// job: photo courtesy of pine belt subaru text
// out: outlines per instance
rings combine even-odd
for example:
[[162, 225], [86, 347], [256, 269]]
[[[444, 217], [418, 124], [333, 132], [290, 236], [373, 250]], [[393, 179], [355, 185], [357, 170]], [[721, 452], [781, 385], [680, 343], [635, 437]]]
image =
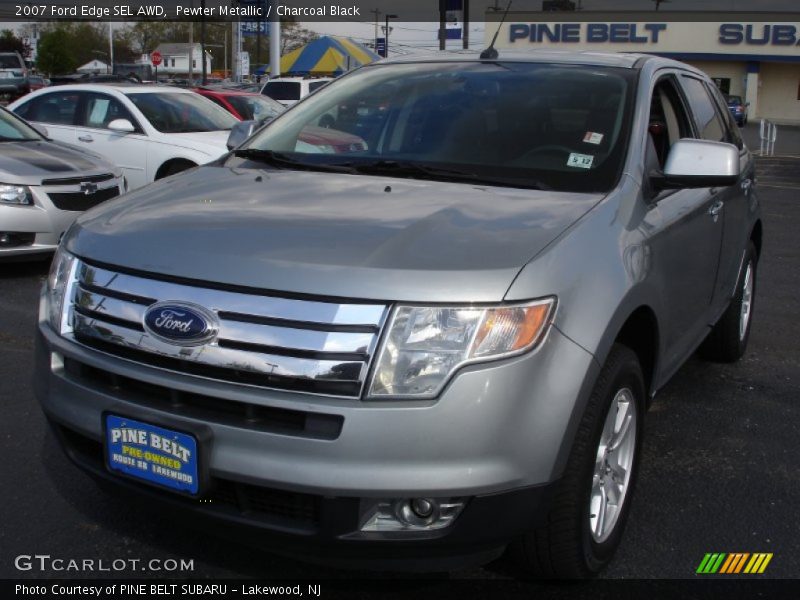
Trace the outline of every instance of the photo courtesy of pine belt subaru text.
[[506, 552], [521, 574], [586, 578], [604, 569], [621, 543], [641, 463], [645, 414], [654, 395], [696, 350], [709, 360], [734, 362], [745, 353], [754, 312], [758, 263], [763, 234], [752, 158], [722, 96], [705, 74], [679, 62], [642, 54], [532, 52], [403, 58], [369, 65], [332, 81], [265, 125], [244, 121], [231, 130], [230, 153], [189, 173], [156, 182], [81, 216], [65, 236], [42, 294], [36, 349], [36, 395], [66, 454], [92, 476], [191, 516], [193, 526], [211, 531], [216, 525], [273, 552], [336, 565], [440, 571], [490, 561]]

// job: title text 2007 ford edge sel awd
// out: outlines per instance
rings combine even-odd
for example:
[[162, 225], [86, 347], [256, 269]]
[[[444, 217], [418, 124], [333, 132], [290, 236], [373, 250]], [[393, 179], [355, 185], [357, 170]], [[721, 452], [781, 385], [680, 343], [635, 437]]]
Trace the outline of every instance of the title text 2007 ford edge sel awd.
[[[674, 61], [647, 56], [543, 52], [481, 59], [475, 56], [401, 60], [360, 68], [299, 103], [217, 162], [171, 177], [89, 212], [66, 234], [42, 297], [37, 354], [36, 393], [69, 457], [96, 476], [207, 515], [257, 531], [271, 549], [311, 559], [415, 561], [430, 569], [493, 558], [507, 547], [528, 571], [549, 576], [587, 577], [604, 567], [620, 542], [635, 483], [647, 403], [697, 347], [711, 360], [734, 361], [742, 355], [748, 342], [762, 234], [752, 160], [718, 90], [703, 73]], [[299, 141], [304, 130], [323, 126], [348, 143], [315, 145]]]

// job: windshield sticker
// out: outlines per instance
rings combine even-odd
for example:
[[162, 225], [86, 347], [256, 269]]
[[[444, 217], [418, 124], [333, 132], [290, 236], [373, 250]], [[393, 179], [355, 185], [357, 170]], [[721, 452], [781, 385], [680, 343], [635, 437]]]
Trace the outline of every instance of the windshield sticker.
[[600, 133], [594, 132], [587, 132], [583, 138], [583, 142], [592, 144], [597, 145], [601, 144], [604, 137], [604, 135]]
[[594, 156], [592, 155], [588, 155], [576, 153], [570, 153], [567, 163], [567, 167], [575, 167], [579, 168], [588, 169], [592, 167]]

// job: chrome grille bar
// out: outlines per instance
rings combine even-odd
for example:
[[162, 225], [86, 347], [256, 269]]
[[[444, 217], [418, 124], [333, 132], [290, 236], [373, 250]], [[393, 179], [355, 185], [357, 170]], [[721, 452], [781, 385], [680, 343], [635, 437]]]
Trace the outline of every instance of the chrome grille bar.
[[[78, 269], [78, 281], [71, 298], [74, 340], [109, 354], [166, 369], [244, 384], [343, 396], [360, 396], [389, 306], [380, 304], [338, 303], [312, 299], [298, 299], [246, 293], [148, 278], [81, 263]], [[211, 311], [219, 318], [219, 331], [215, 339], [201, 346], [189, 347], [173, 344], [153, 337], [143, 325], [148, 306], [162, 301], [194, 303]]]

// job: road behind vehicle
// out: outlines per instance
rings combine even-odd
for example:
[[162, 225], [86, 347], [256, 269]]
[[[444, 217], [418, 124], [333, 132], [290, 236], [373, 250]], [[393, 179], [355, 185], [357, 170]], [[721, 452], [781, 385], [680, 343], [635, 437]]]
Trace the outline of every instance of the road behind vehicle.
[[28, 70], [23, 59], [18, 52], [0, 52], [0, 95], [13, 99], [27, 94], [31, 90], [28, 74]]
[[52, 138], [102, 154], [122, 169], [132, 189], [218, 158], [227, 151], [225, 144], [231, 127], [237, 122], [229, 113], [189, 90], [167, 87], [130, 84], [114, 85], [77, 84], [46, 88], [32, 93], [8, 106], [11, 110], [31, 122], [46, 126]]
[[268, 96], [288, 107], [293, 105], [311, 93], [323, 87], [334, 79], [327, 77], [323, 77], [313, 78], [288, 76], [290, 77], [280, 77], [268, 80], [261, 89], [261, 94]]
[[[537, 51], [533, 53], [411, 57], [368, 65], [338, 79], [265, 126], [225, 158], [132, 194], [130, 204], [104, 207], [77, 220], [56, 258], [42, 300], [37, 340], [36, 394], [69, 458], [94, 476], [191, 514], [199, 528], [202, 515], [257, 534], [263, 547], [307, 559], [433, 570], [492, 560], [507, 550], [524, 572], [549, 577], [589, 577], [606, 567], [623, 538], [642, 452], [645, 413], [652, 398], [698, 347], [709, 360], [734, 362], [744, 354], [749, 338], [763, 234], [752, 159], [716, 87], [702, 71], [668, 59], [645, 55]], [[304, 136], [319, 129], [360, 140], [343, 148], [307, 149]], [[157, 459], [131, 460], [157, 448]]]
[[63, 233], [82, 212], [124, 192], [126, 185], [120, 170], [98, 156], [49, 139], [9, 111], [0, 107], [0, 259], [16, 259], [45, 256], [55, 250]]

